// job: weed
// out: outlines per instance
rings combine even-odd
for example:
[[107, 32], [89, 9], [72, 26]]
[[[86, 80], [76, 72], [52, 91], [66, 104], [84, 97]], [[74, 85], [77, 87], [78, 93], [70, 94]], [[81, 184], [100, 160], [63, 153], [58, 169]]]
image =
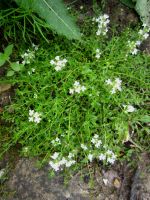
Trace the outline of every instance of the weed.
[[[148, 77], [148, 66], [150, 62], [150, 57], [139, 50], [135, 51], [138, 47], [136, 42], [143, 40], [137, 30], [132, 30], [128, 28], [120, 35], [108, 39], [107, 34], [100, 34], [104, 29], [103, 23], [98, 23], [103, 26], [98, 26], [99, 33], [96, 37], [97, 26], [93, 25], [92, 34], [83, 35], [83, 41], [70, 41], [66, 40], [62, 41], [59, 36], [49, 44], [38, 44], [39, 48], [35, 52], [29, 63], [25, 61], [26, 50], [18, 55], [18, 60], [24, 64], [23, 70], [15, 73], [13, 79], [9, 78], [13, 84], [17, 84], [16, 95], [11, 106], [13, 114], [8, 112], [8, 107], [5, 107], [3, 118], [12, 123], [11, 136], [10, 141], [4, 144], [2, 152], [7, 150], [5, 148], [20, 142], [22, 146], [21, 154], [28, 156], [35, 156], [40, 155], [44, 156], [43, 161], [48, 162], [53, 169], [57, 171], [70, 168], [75, 170], [79, 167], [98, 159], [105, 165], [109, 165], [113, 163], [122, 156], [121, 152], [125, 153], [124, 142], [130, 140], [132, 136], [129, 131], [129, 125], [137, 124], [141, 117], [147, 115], [147, 110], [143, 103], [148, 100], [148, 95], [147, 90], [149, 82]], [[135, 147], [144, 148], [140, 140], [136, 140]], [[146, 34], [148, 30], [144, 28]], [[104, 19], [100, 16], [99, 20]], [[128, 40], [133, 41], [134, 45]], [[140, 137], [134, 137], [132, 140]], [[29, 51], [32, 51], [33, 46]]]

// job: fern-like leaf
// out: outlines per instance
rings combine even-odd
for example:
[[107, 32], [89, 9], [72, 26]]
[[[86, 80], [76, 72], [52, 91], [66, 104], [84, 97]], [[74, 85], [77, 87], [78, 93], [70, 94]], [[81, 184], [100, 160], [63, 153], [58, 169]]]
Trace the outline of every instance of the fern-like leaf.
[[66, 36], [67, 38], [72, 39], [80, 39], [80, 32], [75, 23], [73, 19], [67, 12], [67, 10], [64, 4], [61, 0], [15, 0], [18, 5], [27, 10], [30, 12], [36, 12], [40, 17], [44, 19], [51, 28], [51, 29], [55, 30], [58, 34], [62, 34]]

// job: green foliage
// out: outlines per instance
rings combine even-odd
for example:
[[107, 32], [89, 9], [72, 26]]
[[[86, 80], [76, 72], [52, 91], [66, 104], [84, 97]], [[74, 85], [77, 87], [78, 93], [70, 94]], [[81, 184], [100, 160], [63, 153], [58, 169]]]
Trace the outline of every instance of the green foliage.
[[[148, 72], [149, 70], [147, 66], [150, 64], [150, 57], [141, 52], [133, 56], [128, 42], [129, 38], [133, 43], [139, 39], [138, 30], [133, 31], [129, 28], [119, 36], [115, 36], [109, 40], [104, 37], [99, 37], [95, 36], [95, 27], [91, 30], [92, 34], [83, 36], [83, 42], [77, 41], [76, 42], [65, 40], [62, 42], [61, 38], [57, 37], [52, 41], [50, 46], [44, 43], [40, 45], [37, 51], [29, 47], [23, 52], [18, 51], [18, 60], [23, 63], [23, 58], [27, 58], [27, 51], [30, 56], [30, 60], [26, 59], [25, 67], [20, 71], [17, 64], [12, 63], [11, 68], [15, 71], [13, 79], [8, 76], [8, 80], [17, 85], [16, 96], [10, 107], [14, 114], [8, 112], [9, 106], [5, 108], [4, 119], [9, 121], [12, 125], [10, 137], [1, 149], [1, 154], [17, 142], [22, 146], [21, 153], [26, 156], [44, 155], [43, 162], [47, 162], [52, 159], [52, 154], [58, 152], [61, 158], [68, 157], [69, 153], [74, 153], [74, 158], [77, 162], [73, 169], [75, 169], [80, 165], [84, 165], [89, 163], [88, 155], [92, 153], [94, 158], [98, 158], [100, 154], [104, 154], [108, 150], [112, 150], [119, 160], [120, 152], [126, 153], [124, 146], [124, 142], [130, 140], [139, 149], [143, 148], [147, 150], [148, 135], [146, 136], [145, 143], [143, 143], [143, 133], [147, 129], [142, 129], [133, 139], [129, 131], [129, 126], [136, 130], [137, 124], [141, 123], [144, 126], [140, 120], [140, 116], [147, 116], [147, 110], [143, 104], [143, 102], [148, 100], [148, 95], [147, 90], [149, 82]], [[107, 79], [113, 81], [117, 78], [122, 81], [121, 90], [113, 94], [111, 85], [106, 84]], [[76, 80], [84, 87], [85, 91], [73, 93], [70, 92]], [[56, 60], [62, 63], [63, 58], [68, 61], [62, 69], [56, 68], [53, 64]], [[96, 134], [102, 143], [97, 149], [92, 142]], [[133, 105], [135, 108], [134, 112], [127, 112], [126, 105]], [[99, 59], [96, 58], [96, 49], [100, 49], [101, 54]], [[88, 148], [84, 150], [81, 146], [83, 143]], [[36, 124], [35, 119], [40, 121]], [[36, 116], [33, 117], [33, 110]], [[109, 164], [104, 161], [103, 164]]]
[[135, 3], [131, 0], [120, 0], [122, 3], [131, 8], [134, 8], [135, 7]]
[[66, 36], [67, 38], [72, 39], [80, 39], [80, 34], [79, 30], [75, 24], [72, 18], [67, 14], [67, 10], [65, 7], [64, 3], [60, 0], [25, 0], [27, 1], [21, 0], [15, 0], [19, 6], [20, 6], [30, 13], [33, 12], [37, 13], [40, 17], [44, 19], [51, 28], [51, 29], [56, 31], [58, 34], [62, 34]]
[[10, 56], [12, 53], [13, 48], [13, 44], [10, 44], [12, 45], [8, 45], [4, 50], [4, 53], [0, 53], [0, 66], [2, 66], [7, 62], [9, 63], [10, 67], [11, 69], [12, 67], [12, 70], [8, 70], [7, 75], [8, 76], [12, 76], [16, 73], [14, 72], [18, 72], [22, 70], [23, 70], [24, 65], [22, 64], [17, 63], [19, 62], [14, 63], [16, 62], [10, 62]]
[[12, 53], [13, 45], [11, 45], [13, 44], [9, 45], [4, 49], [4, 53], [0, 53], [0, 66], [4, 65], [5, 62], [10, 60], [9, 59], [9, 58]]

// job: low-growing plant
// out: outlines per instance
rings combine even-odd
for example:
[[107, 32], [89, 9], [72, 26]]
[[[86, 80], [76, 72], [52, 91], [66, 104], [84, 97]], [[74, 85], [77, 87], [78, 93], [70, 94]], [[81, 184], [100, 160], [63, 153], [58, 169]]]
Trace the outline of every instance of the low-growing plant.
[[3, 53], [0, 53], [0, 67], [4, 65], [6, 62], [9, 63], [9, 67], [12, 69], [8, 70], [7, 75], [8, 76], [12, 76], [16, 73], [14, 72], [18, 72], [22, 70], [23, 70], [24, 65], [19, 63], [20, 62], [11, 62], [10, 60], [10, 56], [12, 53], [13, 47], [12, 43], [11, 45], [9, 45], [5, 48]]
[[[139, 47], [143, 40], [147, 38], [149, 29], [145, 26], [140, 30], [132, 30], [128, 28], [119, 36], [113, 36], [110, 40], [107, 36], [109, 20], [109, 16], [105, 14], [91, 20], [97, 26], [93, 25], [92, 35], [83, 35], [82, 41], [74, 41], [62, 40], [58, 37], [48, 45], [34, 45], [18, 55], [18, 59], [20, 63], [24, 64], [24, 69], [17, 74], [14, 74], [14, 79], [8, 78], [14, 85], [17, 84], [16, 95], [12, 105], [5, 107], [3, 118], [11, 123], [10, 138], [9, 142], [3, 144], [2, 153], [17, 143], [22, 145], [21, 153], [26, 156], [43, 156], [43, 162], [49, 162], [49, 164], [54, 171], [58, 171], [67, 168], [75, 169], [78, 167], [96, 160], [106, 165], [114, 164], [116, 160], [126, 154], [124, 144], [126, 141], [130, 141], [134, 147], [141, 150], [148, 148], [139, 141], [143, 133], [142, 131], [135, 137], [134, 128], [142, 118], [148, 114], [144, 102], [148, 100], [148, 86], [149, 82], [148, 75], [148, 66], [150, 63], [150, 57], [139, 50]], [[11, 107], [11, 114], [9, 111]]]

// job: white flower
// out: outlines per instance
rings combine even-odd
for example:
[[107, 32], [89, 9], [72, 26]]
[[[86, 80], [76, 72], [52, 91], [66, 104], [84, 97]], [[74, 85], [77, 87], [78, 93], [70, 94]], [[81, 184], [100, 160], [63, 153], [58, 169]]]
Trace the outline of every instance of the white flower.
[[76, 93], [80, 93], [81, 89], [81, 87], [79, 85], [78, 87], [74, 87], [76, 88], [74, 89]]
[[109, 155], [112, 155], [113, 154], [112, 150], [107, 150], [107, 152], [105, 152]]
[[83, 150], [87, 150], [88, 149], [86, 145], [82, 144], [81, 143], [81, 147]]
[[93, 159], [93, 154], [89, 154], [88, 157], [88, 159], [91, 163]]
[[107, 160], [108, 163], [113, 164], [114, 164], [115, 160], [114, 158], [108, 157]]
[[141, 41], [136, 41], [136, 45], [139, 46], [141, 45]]
[[34, 122], [34, 117], [29, 117], [29, 122]]
[[94, 137], [96, 139], [100, 138], [99, 137], [98, 134], [95, 134]]
[[60, 143], [61, 145], [61, 142], [59, 138], [57, 136], [57, 138], [51, 141], [51, 143], [55, 146], [59, 145]]
[[4, 176], [5, 172], [5, 169], [1, 169], [0, 172], [0, 179]]
[[76, 93], [80, 93], [82, 91], [83, 93], [86, 89], [86, 87], [82, 85], [81, 85], [79, 81], [75, 81], [73, 85], [73, 88], [69, 89], [69, 93], [72, 94], [74, 94], [76, 91]]
[[94, 17], [93, 20], [94, 21], [98, 23], [98, 31], [97, 29], [96, 35], [99, 35], [97, 36], [101, 35], [105, 36], [108, 30], [107, 26], [109, 22], [110, 22], [109, 17], [107, 14], [103, 14], [105, 15], [102, 15], [95, 19]]
[[67, 160], [63, 157], [59, 162], [60, 165], [63, 165], [67, 163]]
[[65, 163], [66, 167], [70, 167], [74, 164], [75, 164], [76, 161], [74, 160], [70, 160]]
[[55, 163], [51, 161], [50, 160], [49, 164], [55, 171], [59, 171], [60, 167], [59, 161], [58, 163]]
[[134, 112], [136, 109], [131, 105], [123, 105], [124, 109], [125, 107], [125, 112]]
[[112, 86], [111, 93], [112, 94], [114, 94], [118, 91], [116, 90], [121, 91], [122, 90], [121, 86], [122, 80], [118, 78], [117, 78], [113, 81], [110, 79], [109, 79], [104, 82], [108, 85]]
[[68, 158], [70, 159], [75, 156], [74, 155], [73, 153], [69, 153]]
[[96, 49], [96, 54], [95, 56], [98, 60], [100, 58], [101, 54], [99, 49]]
[[99, 156], [99, 160], [103, 161], [104, 160], [106, 159], [106, 155], [101, 153]]
[[104, 82], [108, 85], [112, 85], [112, 80], [110, 79], [108, 79]]
[[38, 124], [41, 120], [41, 118], [39, 117], [35, 117], [34, 120], [34, 122]]
[[108, 185], [109, 182], [108, 179], [103, 179], [104, 184], [107, 185]]
[[51, 60], [50, 63], [52, 65], [54, 65], [55, 70], [58, 71], [62, 70], [62, 68], [64, 68], [67, 62], [67, 59], [61, 59], [60, 56], [56, 56], [55, 59], [56, 60]]
[[33, 116], [34, 114], [34, 110], [29, 110], [29, 116]]
[[69, 93], [72, 94], [74, 94], [74, 89], [70, 88], [72, 89], [69, 89]]
[[38, 49], [38, 45], [36, 45], [33, 43], [32, 42], [32, 46], [36, 52]]
[[150, 36], [148, 35], [150, 34], [146, 33], [144, 35], [143, 33], [143, 38], [146, 39]]
[[37, 94], [35, 92], [34, 97], [36, 100], [37, 98]]
[[83, 91], [83, 93], [86, 89], [86, 87], [85, 86], [81, 86], [81, 91]]
[[100, 140], [98, 140], [95, 145], [95, 147], [99, 148], [102, 143], [102, 141]]
[[131, 53], [132, 55], [136, 55], [137, 54], [139, 50], [135, 48], [134, 48]]
[[76, 86], [80, 86], [80, 82], [76, 81], [74, 83], [75, 88]]
[[50, 157], [55, 160], [56, 159], [58, 158], [59, 154], [60, 153], [56, 152]]
[[29, 48], [25, 53], [20, 56], [25, 60], [22, 61], [22, 64], [26, 65], [24, 64], [30, 64], [30, 62], [34, 60], [35, 56], [35, 52], [34, 51], [30, 51]]
[[53, 60], [51, 60], [50, 63], [51, 65], [55, 65], [55, 61]]
[[57, 61], [61, 60], [60, 59], [60, 56], [56, 56], [55, 59]]

